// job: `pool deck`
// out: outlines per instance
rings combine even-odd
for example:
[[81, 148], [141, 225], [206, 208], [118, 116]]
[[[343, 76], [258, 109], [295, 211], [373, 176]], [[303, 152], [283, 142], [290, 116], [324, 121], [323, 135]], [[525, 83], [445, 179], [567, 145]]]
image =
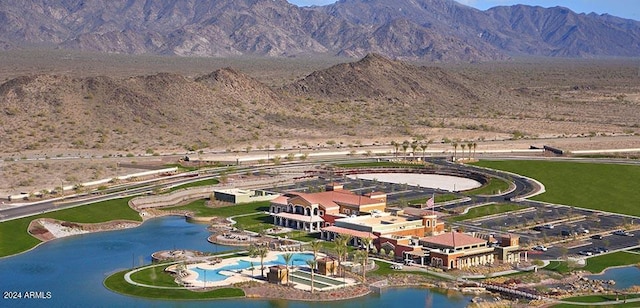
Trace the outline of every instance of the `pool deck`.
[[[187, 285], [196, 288], [228, 286], [233, 284], [252, 281], [266, 283], [265, 280], [260, 279], [260, 257], [240, 257], [224, 259], [219, 263], [213, 264], [206, 262], [191, 264], [186, 271], [187, 275], [180, 279]], [[206, 270], [215, 270], [227, 266], [236, 264], [241, 260], [254, 263], [254, 271], [248, 269], [238, 270], [221, 271], [220, 274], [229, 277], [223, 280], [205, 282], [198, 280], [199, 276], [198, 273], [190, 269], [196, 267]], [[343, 284], [328, 288], [319, 288], [314, 286], [316, 290], [326, 290], [351, 286], [359, 283], [352, 279], [347, 278]], [[279, 255], [285, 254], [287, 252], [280, 252], [270, 251], [263, 260], [264, 264], [277, 260]], [[303, 290], [311, 290], [310, 283], [298, 283], [292, 282], [295, 288]], [[342, 280], [342, 278], [329, 278], [333, 280]], [[268, 266], [265, 266], [265, 275], [268, 270]], [[318, 257], [323, 257], [325, 254], [318, 254]], [[301, 267], [299, 266], [289, 267], [293, 269]], [[304, 253], [312, 253], [310, 252], [301, 252]], [[254, 276], [251, 275], [253, 271]]]

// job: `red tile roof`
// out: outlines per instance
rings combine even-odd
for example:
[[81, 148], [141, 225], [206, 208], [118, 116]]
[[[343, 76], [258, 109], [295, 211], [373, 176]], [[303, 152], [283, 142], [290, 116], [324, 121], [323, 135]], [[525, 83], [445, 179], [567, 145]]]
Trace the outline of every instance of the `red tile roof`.
[[369, 237], [367, 238], [375, 239], [379, 237], [369, 232], [360, 231], [339, 227], [334, 226], [330, 226], [328, 227], [322, 228], [323, 231], [334, 232], [339, 234], [343, 234], [350, 235], [354, 237], [365, 238]]
[[449, 232], [439, 235], [422, 238], [421, 241], [434, 244], [440, 246], [452, 248], [468, 246], [473, 245], [486, 243], [487, 241], [483, 239], [474, 237], [470, 235], [464, 233], [458, 232]]
[[[382, 203], [382, 201], [370, 198], [365, 196], [361, 196], [347, 190], [340, 190], [336, 191], [329, 191], [314, 193], [307, 193], [293, 192], [289, 194], [301, 197], [311, 204], [317, 204], [326, 210], [339, 207], [338, 204], [349, 205], [369, 205]], [[281, 199], [278, 197], [272, 201], [273, 203], [286, 204], [286, 202], [280, 203]]]

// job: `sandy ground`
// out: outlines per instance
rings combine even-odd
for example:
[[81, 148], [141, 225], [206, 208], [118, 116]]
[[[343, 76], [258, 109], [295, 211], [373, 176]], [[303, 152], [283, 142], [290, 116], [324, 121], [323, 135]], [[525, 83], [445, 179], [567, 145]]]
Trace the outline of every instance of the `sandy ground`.
[[44, 227], [56, 238], [60, 238], [75, 235], [88, 233], [90, 232], [77, 228], [66, 227], [56, 223], [49, 222], [45, 220], [40, 220], [40, 224]]
[[481, 186], [482, 184], [472, 179], [449, 176], [429, 174], [387, 173], [378, 173], [374, 174], [360, 174], [347, 176], [352, 179], [357, 179], [376, 180], [382, 182], [401, 184], [407, 184], [411, 186], [417, 186], [452, 191], [467, 190], [476, 188]]

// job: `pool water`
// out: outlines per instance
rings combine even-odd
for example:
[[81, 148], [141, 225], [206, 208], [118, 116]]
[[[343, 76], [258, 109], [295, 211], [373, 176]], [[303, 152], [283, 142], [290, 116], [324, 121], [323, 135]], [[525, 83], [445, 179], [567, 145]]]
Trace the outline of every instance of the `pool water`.
[[[207, 282], [215, 282], [224, 280], [230, 277], [219, 273], [223, 271], [232, 271], [243, 270], [251, 268], [251, 261], [239, 260], [238, 262], [215, 269], [203, 269], [196, 266], [190, 269], [198, 274], [198, 281]], [[307, 261], [313, 259], [313, 254], [307, 253], [294, 253], [290, 262], [289, 265], [293, 264], [293, 266], [305, 266]], [[283, 254], [278, 255], [276, 260], [269, 261], [264, 263], [265, 268], [274, 265], [286, 265], [284, 259]], [[260, 271], [260, 261], [254, 261], [253, 266], [255, 270]]]

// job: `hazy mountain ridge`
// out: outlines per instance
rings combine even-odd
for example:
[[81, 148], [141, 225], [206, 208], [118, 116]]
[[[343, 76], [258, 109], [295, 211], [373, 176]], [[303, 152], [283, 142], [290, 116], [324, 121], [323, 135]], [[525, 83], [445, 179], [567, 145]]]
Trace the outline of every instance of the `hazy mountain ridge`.
[[640, 22], [607, 15], [577, 14], [565, 8], [556, 7], [547, 9], [522, 5], [493, 8], [484, 12], [449, 0], [415, 0], [395, 1], [373, 0], [343, 0], [331, 5], [316, 7], [297, 7], [283, 0], [224, 0], [220, 1], [190, 0], [175, 1], [147, 0], [138, 1], [116, 0], [107, 2], [71, 0], [53, 2], [42, 0], [8, 0], [0, 2], [0, 47], [7, 49], [24, 44], [46, 44], [67, 48], [114, 53], [220, 57], [244, 55], [273, 56], [291, 56], [307, 54], [319, 54], [361, 57], [371, 52], [377, 52], [389, 57], [423, 59], [439, 61], [470, 61], [503, 59], [515, 55], [588, 57], [605, 56], [640, 56]]

